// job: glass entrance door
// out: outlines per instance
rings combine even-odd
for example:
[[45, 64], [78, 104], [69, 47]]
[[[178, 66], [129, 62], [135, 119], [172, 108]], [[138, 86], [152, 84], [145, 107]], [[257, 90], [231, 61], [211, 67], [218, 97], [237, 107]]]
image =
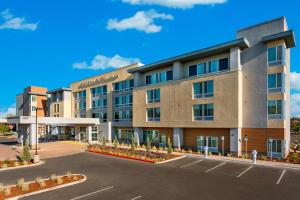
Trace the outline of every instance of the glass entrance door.
[[204, 147], [207, 146], [208, 146], [208, 151], [216, 153], [218, 152], [218, 137], [206, 136], [197, 136], [197, 149], [201, 151], [204, 151]]

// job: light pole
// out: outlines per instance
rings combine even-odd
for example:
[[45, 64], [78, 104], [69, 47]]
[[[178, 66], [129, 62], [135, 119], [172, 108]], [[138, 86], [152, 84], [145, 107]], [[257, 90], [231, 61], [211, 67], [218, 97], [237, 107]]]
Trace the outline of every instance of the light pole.
[[222, 144], [222, 156], [224, 156], [224, 138], [225, 140], [224, 136], [221, 136]]
[[249, 135], [245, 134], [245, 139], [244, 137], [246, 148], [245, 146], [246, 154], [246, 159], [248, 156], [247, 151], [248, 153], [247, 149], [248, 150], [247, 148], [248, 136]]
[[36, 116], [36, 131], [35, 146], [36, 146], [35, 151], [35, 155], [38, 155], [38, 150], [37, 152], [38, 146], [38, 125], [37, 120], [38, 122], [38, 116], [37, 112], [38, 110], [42, 110], [42, 108], [35, 107], [35, 110], [36, 114], [35, 112]]
[[271, 137], [269, 140], [270, 146], [271, 151], [270, 152], [270, 156], [272, 162], [272, 149], [273, 139]]
[[200, 141], [201, 147], [203, 150], [204, 152], [204, 145], [203, 136], [200, 136]]

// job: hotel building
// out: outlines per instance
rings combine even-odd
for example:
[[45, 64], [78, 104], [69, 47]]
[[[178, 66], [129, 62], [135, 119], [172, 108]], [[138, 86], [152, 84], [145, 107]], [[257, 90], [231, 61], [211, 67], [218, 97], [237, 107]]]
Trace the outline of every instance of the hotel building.
[[51, 92], [50, 116], [58, 118], [71, 117], [70, 120], [82, 119], [86, 124], [76, 124], [75, 139], [83, 141], [95, 142], [102, 138], [112, 141], [115, 137], [122, 142], [130, 142], [133, 137], [137, 143], [143, 144], [148, 140], [155, 146], [165, 146], [169, 137], [174, 147], [203, 151], [204, 147], [208, 146], [209, 151], [217, 153], [223, 151], [239, 155], [254, 150], [268, 155], [272, 152], [273, 156], [282, 157], [286, 156], [289, 150], [290, 138], [290, 48], [295, 47], [295, 40], [293, 31], [288, 29], [285, 17], [276, 19], [239, 30], [234, 40], [156, 62], [146, 65], [136, 64], [125, 67], [94, 77], [72, 83], [70, 89], [59, 91], [71, 95], [71, 111], [66, 110], [64, 114], [60, 113], [60, 109], [67, 106], [56, 106], [57, 99], [69, 101], [69, 97], [62, 99], [58, 97], [56, 91]]

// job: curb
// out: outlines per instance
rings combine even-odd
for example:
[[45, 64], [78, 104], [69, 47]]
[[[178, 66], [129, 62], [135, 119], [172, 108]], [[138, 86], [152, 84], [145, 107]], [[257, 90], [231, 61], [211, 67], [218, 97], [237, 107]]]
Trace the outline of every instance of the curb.
[[[208, 157], [207, 160], [218, 160], [231, 162], [236, 163], [241, 163], [256, 166], [263, 166], [273, 168], [282, 168], [287, 169], [300, 170], [300, 166], [298, 167], [291, 166], [287, 166], [280, 164], [273, 165], [265, 163], [260, 163], [259, 159], [255, 165], [252, 161], [248, 160], [249, 161], [240, 160], [236, 160], [225, 158], [218, 158]], [[204, 156], [202, 155], [186, 155], [186, 157], [197, 157], [204, 158]]]
[[83, 179], [76, 181], [66, 184], [57, 186], [51, 188], [45, 189], [30, 193], [25, 194], [15, 197], [8, 198], [7, 200], [18, 200], [18, 199], [34, 195], [50, 191], [66, 187], [78, 184], [86, 181], [87, 179], [87, 177], [85, 175], [81, 174], [72, 174], [75, 175], [80, 175], [84, 177]]
[[33, 167], [41, 165], [45, 163], [45, 161], [41, 161], [38, 163], [26, 165], [22, 165], [17, 167], [12, 167], [2, 168], [1, 167], [0, 172], [5, 171], [18, 169], [22, 168]]

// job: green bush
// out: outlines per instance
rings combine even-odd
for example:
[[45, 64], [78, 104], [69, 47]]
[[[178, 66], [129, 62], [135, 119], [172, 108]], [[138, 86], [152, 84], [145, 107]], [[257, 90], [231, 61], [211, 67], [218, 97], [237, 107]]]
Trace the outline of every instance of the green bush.
[[5, 134], [10, 131], [9, 127], [4, 125], [0, 125], [0, 134]]
[[30, 154], [30, 149], [29, 145], [27, 141], [25, 141], [25, 144], [23, 148], [22, 157], [21, 156], [22, 160], [23, 161], [27, 161], [27, 162], [31, 161], [32, 157], [31, 152]]
[[119, 143], [118, 142], [117, 136], [116, 138], [115, 136], [114, 143], [114, 148], [117, 149]]
[[167, 144], [167, 148], [168, 154], [171, 154], [173, 151], [172, 144], [170, 139], [168, 136]]
[[298, 153], [292, 153], [290, 160], [293, 162], [296, 162], [298, 159]]

